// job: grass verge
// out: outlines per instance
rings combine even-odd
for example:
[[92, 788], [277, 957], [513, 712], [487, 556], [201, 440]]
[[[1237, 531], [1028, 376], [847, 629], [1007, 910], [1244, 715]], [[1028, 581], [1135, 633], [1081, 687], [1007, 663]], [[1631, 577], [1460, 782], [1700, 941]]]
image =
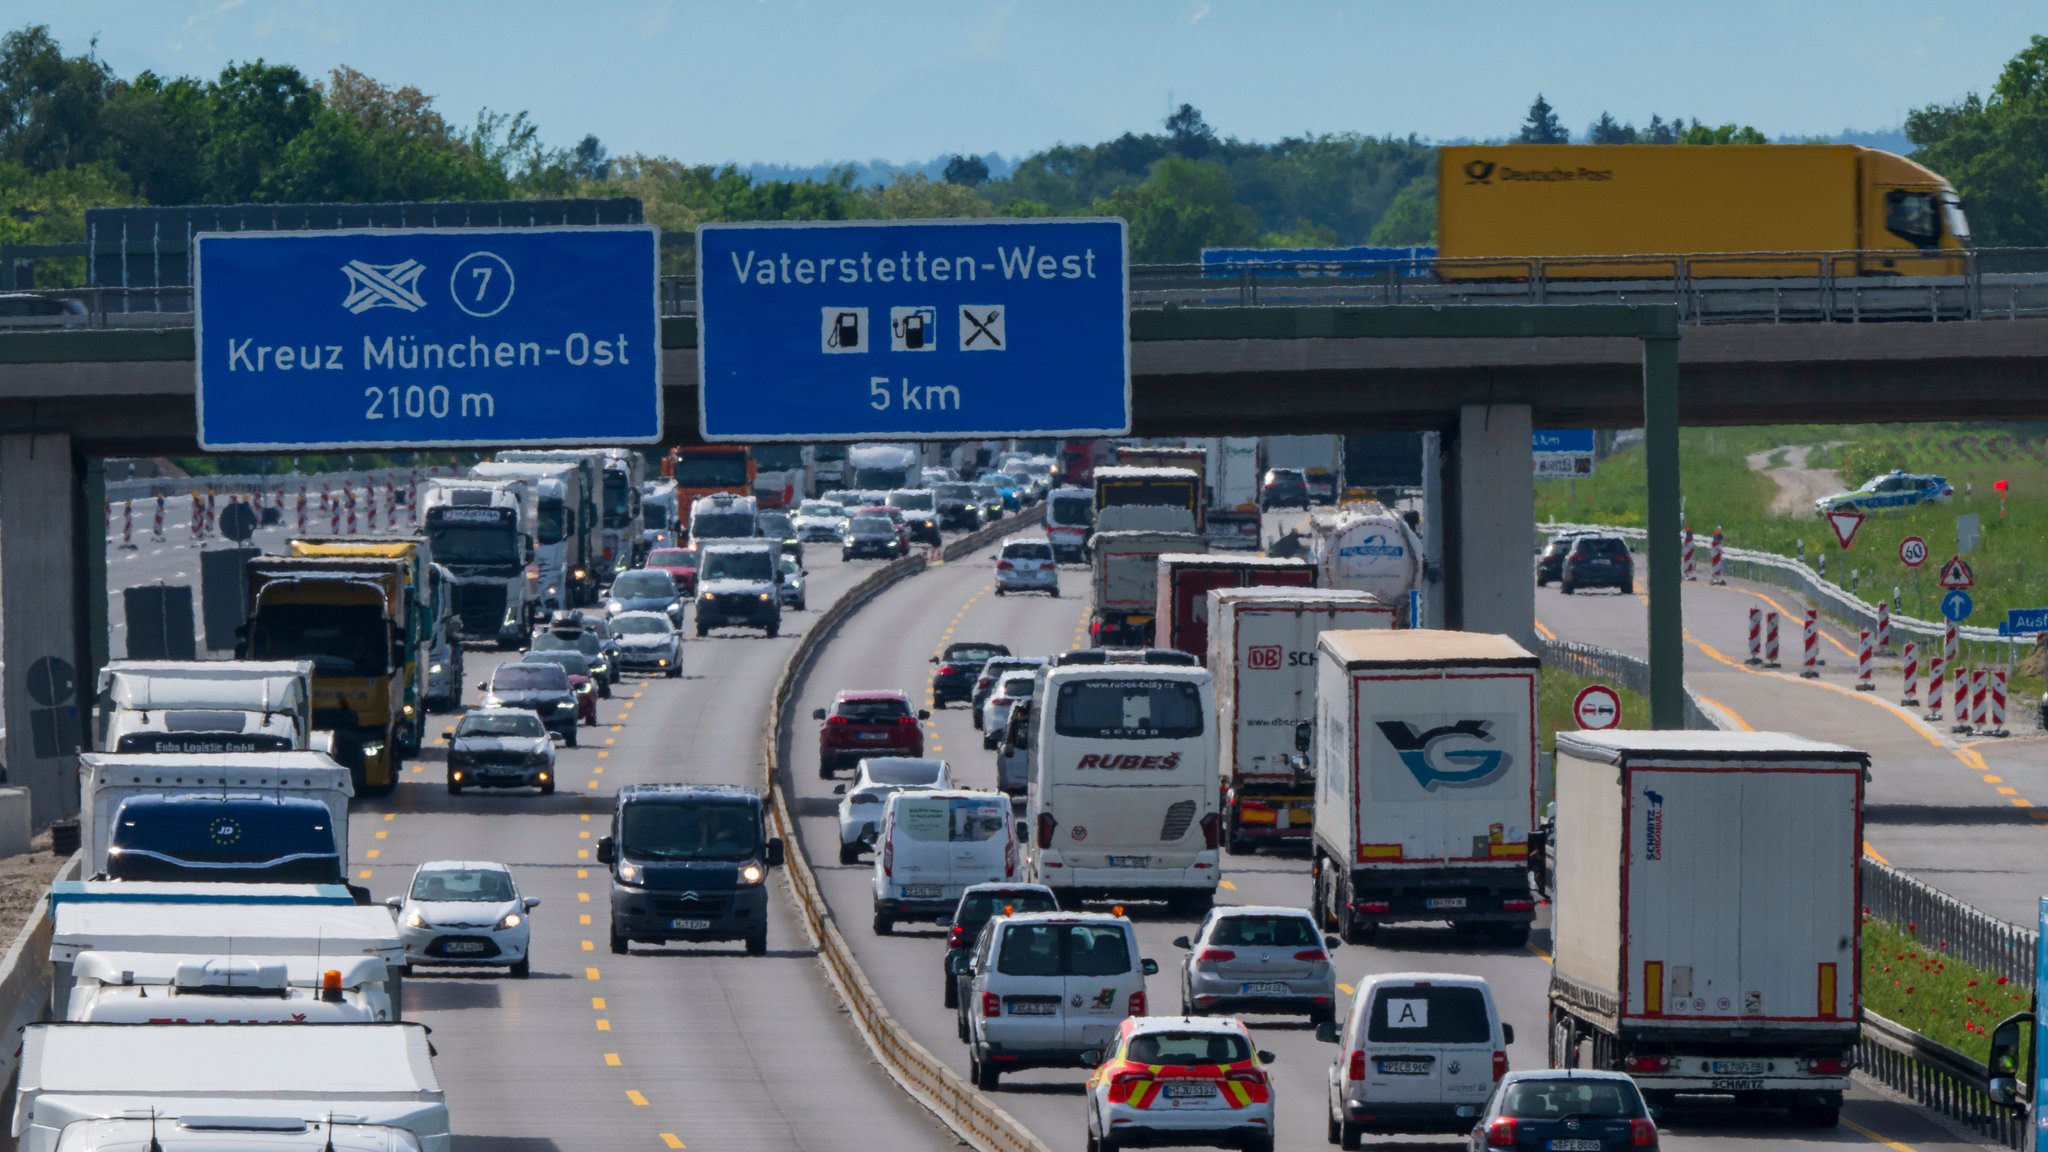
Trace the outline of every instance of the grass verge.
[[[1555, 735], [1558, 730], [1577, 731], [1579, 726], [1573, 714], [1572, 705], [1577, 693], [1596, 681], [1572, 675], [1554, 668], [1544, 667], [1539, 676], [1538, 710], [1539, 714], [1539, 751], [1554, 754]], [[1623, 716], [1620, 727], [1626, 729], [1644, 729], [1649, 727], [1649, 707], [1647, 698], [1613, 685], [1621, 699]]]
[[1947, 954], [1944, 941], [1920, 939], [1913, 925], [1899, 926], [1865, 917], [1862, 931], [1864, 1008], [1980, 1061], [1987, 1059], [1990, 1029], [2014, 1013], [2028, 1008], [2028, 989], [2023, 985], [1975, 968]]

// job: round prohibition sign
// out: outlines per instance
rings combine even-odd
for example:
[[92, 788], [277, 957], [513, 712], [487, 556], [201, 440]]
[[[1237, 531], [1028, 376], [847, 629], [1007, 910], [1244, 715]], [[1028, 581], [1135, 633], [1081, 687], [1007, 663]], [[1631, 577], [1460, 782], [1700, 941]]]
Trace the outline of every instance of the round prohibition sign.
[[1901, 541], [1898, 547], [1898, 557], [1903, 564], [1910, 568], [1919, 568], [1928, 558], [1928, 548], [1925, 540], [1917, 536], [1908, 536]]
[[495, 315], [508, 305], [514, 293], [515, 278], [509, 263], [496, 254], [488, 251], [478, 251], [465, 256], [451, 272], [450, 285], [451, 297], [459, 308], [470, 315], [481, 318]]
[[1581, 690], [1573, 700], [1573, 715], [1582, 730], [1599, 731], [1617, 728], [1621, 721], [1621, 706], [1618, 694], [1614, 689], [1603, 684], [1592, 684]]

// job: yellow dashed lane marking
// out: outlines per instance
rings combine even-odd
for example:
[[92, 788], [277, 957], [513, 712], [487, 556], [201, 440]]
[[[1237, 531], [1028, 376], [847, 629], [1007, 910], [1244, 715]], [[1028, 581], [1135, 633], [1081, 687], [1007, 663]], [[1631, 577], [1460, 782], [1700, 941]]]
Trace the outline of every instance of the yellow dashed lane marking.
[[588, 879], [588, 870], [579, 868], [577, 871], [577, 879]]
[[579, 915], [579, 924], [587, 926], [593, 922], [590, 914], [586, 913]]
[[366, 858], [371, 859], [377, 859], [381, 854], [380, 850], [372, 848], [366, 851]]
[[359, 872], [359, 879], [370, 879], [372, 876], [372, 872], [366, 869]]
[[582, 822], [590, 822], [590, 814], [584, 813], [579, 815]]
[[659, 1134], [666, 1147], [671, 1150], [680, 1150], [686, 1148], [685, 1142], [672, 1133], [664, 1132]]
[[1336, 988], [1347, 995], [1355, 994], [1355, 988], [1348, 984], [1340, 983], [1336, 985]]
[[595, 1021], [595, 1026], [598, 1031], [605, 1032], [609, 1032], [611, 1028], [609, 1019], [600, 1018]]
[[395, 813], [385, 813], [382, 818], [387, 822], [395, 820]]
[[378, 830], [375, 834], [375, 838], [380, 840], [387, 839], [389, 834], [387, 830]]
[[589, 857], [589, 853], [587, 849], [578, 849], [577, 853], [578, 859], [586, 859]]
[[605, 1053], [603, 1058], [606, 1065], [610, 1067], [618, 1067], [622, 1066], [622, 1062], [617, 1053]]
[[582, 950], [589, 952], [594, 952], [594, 942], [589, 940], [583, 940], [581, 943]]
[[1219, 881], [1219, 885], [1227, 890], [1236, 891], [1236, 885], [1230, 880], [1224, 879]]
[[602, 1011], [606, 1010], [606, 999], [603, 997], [592, 997], [592, 1008], [596, 1011]]
[[636, 1106], [644, 1107], [649, 1105], [649, 1102], [643, 1094], [636, 1090], [628, 1090], [626, 1093], [627, 1098]]
[[587, 892], [578, 892], [577, 897], [579, 903], [590, 903], [590, 894]]
[[591, 833], [587, 830], [581, 830], [579, 833], [579, 838], [586, 840], [590, 838]]
[[585, 971], [587, 981], [595, 981], [600, 979], [600, 972], [598, 968], [592, 967], [587, 967]]

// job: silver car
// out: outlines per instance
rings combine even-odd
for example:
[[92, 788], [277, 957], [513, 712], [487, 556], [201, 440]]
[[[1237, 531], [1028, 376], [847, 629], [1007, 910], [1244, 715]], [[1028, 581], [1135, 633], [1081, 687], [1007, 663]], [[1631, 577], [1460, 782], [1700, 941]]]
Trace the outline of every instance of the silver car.
[[1306, 1014], [1313, 1024], [1335, 1020], [1337, 981], [1329, 951], [1339, 946], [1337, 938], [1323, 935], [1308, 910], [1284, 907], [1246, 906], [1217, 908], [1208, 915], [1193, 940], [1180, 936], [1173, 944], [1187, 951], [1182, 963], [1181, 992], [1183, 1014], [1191, 1016], [1217, 1013]]
[[611, 621], [614, 637], [620, 646], [618, 660], [622, 669], [640, 671], [675, 678], [682, 676], [683, 660], [681, 631], [665, 612], [638, 611], [619, 614]]
[[806, 583], [807, 570], [802, 567], [797, 557], [784, 553], [780, 559], [782, 578], [780, 593], [782, 606], [798, 611], [805, 611], [807, 606]]

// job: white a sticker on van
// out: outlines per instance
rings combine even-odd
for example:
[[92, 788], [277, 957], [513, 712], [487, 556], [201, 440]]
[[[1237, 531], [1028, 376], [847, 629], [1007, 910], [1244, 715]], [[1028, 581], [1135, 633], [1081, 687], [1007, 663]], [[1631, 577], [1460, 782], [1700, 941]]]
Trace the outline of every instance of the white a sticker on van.
[[1428, 1014], [1429, 1002], [1425, 999], [1389, 999], [1386, 1006], [1386, 1026], [1390, 1028], [1403, 1028], [1424, 1029], [1428, 1028]]

